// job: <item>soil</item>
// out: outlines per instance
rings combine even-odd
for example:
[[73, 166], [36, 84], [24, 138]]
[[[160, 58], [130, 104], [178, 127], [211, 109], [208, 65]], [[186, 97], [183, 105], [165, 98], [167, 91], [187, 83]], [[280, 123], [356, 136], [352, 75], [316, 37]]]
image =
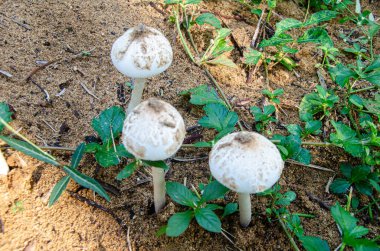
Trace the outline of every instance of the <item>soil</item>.
[[[190, 106], [187, 100], [177, 94], [182, 91], [210, 81], [201, 69], [190, 62], [181, 45], [174, 27], [168, 20], [169, 12], [158, 3], [154, 7], [150, 2], [137, 0], [115, 1], [88, 0], [78, 1], [33, 1], [3, 0], [0, 5], [0, 69], [13, 74], [11, 78], [0, 75], [0, 100], [8, 103], [15, 112], [15, 119], [11, 125], [39, 145], [75, 147], [87, 136], [95, 134], [90, 125], [93, 118], [106, 108], [115, 105], [126, 107], [129, 97], [129, 89], [125, 98], [120, 96], [120, 86], [128, 80], [113, 67], [110, 60], [110, 53], [112, 42], [127, 29], [141, 23], [162, 30], [173, 46], [174, 62], [166, 72], [149, 80], [143, 98], [156, 97], [168, 101], [180, 111], [188, 127], [195, 125], [202, 113]], [[86, 156], [81, 165], [81, 171], [116, 187], [121, 191], [121, 195], [113, 196], [110, 204], [87, 190], [81, 189], [77, 194], [95, 201], [109, 209], [125, 223], [124, 229], [109, 214], [83, 203], [65, 193], [53, 207], [48, 207], [47, 203], [52, 187], [64, 174], [61, 170], [37, 161], [12, 150], [5, 150], [5, 156], [11, 169], [8, 176], [0, 178], [0, 250], [125, 250], [129, 248], [136, 250], [233, 250], [239, 248], [245, 250], [291, 250], [289, 241], [277, 222], [269, 222], [265, 215], [266, 198], [252, 196], [254, 219], [249, 228], [243, 229], [239, 226], [237, 213], [223, 220], [223, 228], [234, 236], [235, 247], [223, 235], [206, 232], [193, 222], [188, 230], [178, 238], [157, 237], [156, 233], [167, 221], [171, 214], [185, 209], [169, 201], [162, 214], [155, 215], [152, 200], [152, 186], [146, 171], [141, 170], [128, 179], [118, 183], [114, 178], [123, 166], [99, 170], [93, 156]], [[280, 183], [285, 191], [291, 189], [297, 193], [297, 199], [290, 207], [290, 211], [312, 214], [316, 217], [301, 220], [306, 234], [323, 237], [332, 248], [340, 245], [340, 237], [330, 213], [312, 198], [318, 198], [330, 205], [344, 196], [338, 197], [325, 192], [326, 183], [335, 174], [287, 163]], [[278, 113], [281, 124], [297, 122], [297, 105], [305, 94], [311, 92], [318, 81], [314, 65], [321, 60], [313, 46], [306, 45], [294, 56], [300, 66], [296, 68], [297, 75], [278, 65], [269, 70], [270, 89], [282, 88], [286, 91], [282, 98], [284, 113]], [[251, 105], [262, 105], [262, 90], [267, 88], [264, 70], [260, 69], [252, 78], [251, 82], [247, 83], [247, 68], [235, 69], [219, 66], [209, 67], [246, 125], [252, 127], [252, 119], [248, 112]], [[202, 8], [228, 16], [237, 13], [247, 17], [253, 25], [235, 19], [223, 18], [224, 24], [230, 28], [236, 42], [242, 49], [248, 48], [258, 21], [239, 5], [231, 1], [216, 1], [206, 1]], [[190, 185], [208, 181], [210, 173], [206, 161], [170, 162], [171, 167], [166, 180], [183, 182], [185, 178]], [[313, 163], [337, 171], [340, 163], [351, 159], [338, 149], [311, 148], [314, 157]], [[306, 8], [292, 1], [279, 2], [277, 15], [301, 19]], [[327, 29], [337, 43], [339, 31], [351, 30], [349, 26], [331, 21]], [[194, 31], [194, 40], [202, 48], [208, 43], [210, 30]], [[177, 153], [177, 157], [192, 157], [207, 154], [206, 150], [183, 149]], [[371, 230], [369, 237], [380, 234], [379, 227], [364, 217], [359, 221]], [[67, 163], [71, 154], [55, 150], [54, 155]], [[48, 66], [36, 72], [27, 80], [29, 74], [43, 62], [54, 62]], [[380, 10], [379, 2], [369, 5], [366, 0], [364, 5], [375, 12]], [[81, 51], [91, 51], [92, 57], [77, 57]], [[228, 193], [226, 202], [236, 201], [236, 194]], [[231, 55], [239, 64], [240, 56], [238, 51]], [[79, 187], [71, 182], [68, 189], [74, 191]], [[374, 46], [378, 54], [380, 46], [378, 38]], [[82, 85], [86, 86], [97, 98], [85, 91]], [[282, 126], [276, 126], [275, 130], [281, 133]], [[46, 95], [38, 86], [49, 94], [49, 101]]]

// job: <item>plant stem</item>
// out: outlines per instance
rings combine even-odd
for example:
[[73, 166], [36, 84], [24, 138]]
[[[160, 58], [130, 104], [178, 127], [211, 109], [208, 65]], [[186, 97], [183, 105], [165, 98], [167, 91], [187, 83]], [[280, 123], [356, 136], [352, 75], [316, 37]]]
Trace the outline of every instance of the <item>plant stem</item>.
[[5, 159], [1, 150], [0, 151], [0, 176], [3, 175], [7, 175], [9, 171], [9, 167]]
[[[74, 151], [77, 149], [68, 147], [63, 147], [47, 146], [39, 146], [37, 147], [43, 150], [52, 150], [69, 151]], [[0, 147], [0, 151], [2, 149], [12, 149], [12, 147], [8, 146], [3, 146], [5, 147]]]
[[248, 193], [238, 193], [239, 212], [240, 214], [240, 223], [242, 227], [246, 227], [250, 224], [251, 220], [251, 203], [250, 194]]
[[342, 251], [343, 251], [346, 245], [347, 244], [343, 243], [342, 244], [339, 250]]
[[375, 89], [379, 87], [376, 86], [371, 86], [363, 88], [359, 89], [353, 90], [349, 93], [353, 94], [365, 91]]
[[356, 215], [357, 214], [361, 212], [369, 207], [370, 207], [374, 204], [376, 203], [377, 205], [377, 202], [380, 202], [380, 199], [376, 200], [375, 200], [362, 208], [360, 210], [356, 211]]
[[154, 194], [154, 200], [155, 212], [158, 214], [165, 205], [166, 199], [165, 194], [166, 196], [165, 177], [165, 173], [164, 169], [160, 168], [152, 167], [153, 184]]
[[146, 79], [138, 78], [136, 79], [134, 79], [134, 84], [132, 92], [131, 97], [129, 104], [127, 108], [126, 114], [128, 115], [141, 101], [143, 92], [145, 85]]
[[376, 206], [378, 210], [380, 210], [380, 206], [379, 205], [373, 196], [372, 194], [371, 196], [370, 196], [373, 201], [373, 202]]
[[287, 229], [287, 227], [286, 227], [284, 222], [282, 220], [280, 215], [278, 214], [276, 214], [277, 217], [279, 221], [282, 228], [289, 239], [292, 246], [294, 250], [299, 251], [300, 251], [300, 250], [297, 245], [295, 241]]
[[307, 7], [306, 13], [303, 21], [305, 23], [308, 16], [309, 11], [310, 7], [310, 0], [306, 1], [308, 2]]
[[181, 31], [178, 14], [176, 11], [174, 11], [176, 27], [181, 40], [182, 44], [183, 45], [186, 52], [190, 58], [193, 63], [197, 64], [194, 58], [194, 57], [191, 52], [183, 35]]

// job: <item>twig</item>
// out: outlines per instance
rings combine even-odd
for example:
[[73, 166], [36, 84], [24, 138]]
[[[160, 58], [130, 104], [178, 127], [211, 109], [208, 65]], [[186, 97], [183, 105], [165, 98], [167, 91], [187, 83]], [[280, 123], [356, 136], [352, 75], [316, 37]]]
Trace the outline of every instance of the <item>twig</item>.
[[48, 121], [42, 120], [45, 124], [55, 132], [59, 132], [54, 128], [52, 128], [54, 127], [47, 122]]
[[9, 78], [11, 78], [13, 75], [10, 73], [4, 70], [1, 70], [0, 68], [0, 74], [1, 74]]
[[20, 26], [26, 29], [26, 30], [30, 30], [32, 29], [28, 24], [22, 23], [20, 21], [13, 19], [15, 18], [10, 18], [3, 13], [1, 11], [0, 14], [4, 16], [6, 18], [10, 20]]
[[250, 46], [252, 49], [256, 48], [256, 43], [260, 29], [260, 27], [263, 17], [265, 13], [265, 7], [262, 11], [262, 13], [259, 19], [253, 36], [251, 42]]
[[313, 194], [309, 192], [306, 192], [307, 196], [313, 201], [317, 202], [321, 207], [325, 209], [330, 210], [331, 206], [327, 204], [327, 203], [323, 201]]
[[107, 213], [114, 218], [114, 219], [126, 233], [127, 235], [128, 233], [126, 227], [127, 227], [126, 225], [121, 218], [120, 218], [114, 213], [109, 209], [99, 204], [92, 200], [86, 198], [72, 191], [68, 190], [66, 190], [70, 195], [72, 197], [90, 206], [94, 207], [103, 211]]
[[296, 161], [292, 159], [287, 159], [286, 162], [293, 164], [294, 164], [307, 167], [313, 168], [319, 170], [331, 172], [336, 172], [332, 170], [327, 168], [312, 164], [306, 164]]
[[158, 8], [156, 4], [157, 3], [151, 2], [149, 2], [149, 5], [153, 8], [159, 13], [164, 16], [166, 16], [166, 13]]
[[280, 215], [276, 214], [277, 217], [279, 221], [281, 226], [283, 229], [285, 233], [289, 239], [292, 246], [295, 251], [300, 251], [300, 250], [297, 245], [293, 238], [287, 229], [283, 221], [282, 220]]
[[32, 79], [30, 79], [33, 84], [35, 85], [44, 93], [46, 101], [48, 102], [52, 101], [50, 99], [50, 96], [48, 92], [37, 83]]
[[132, 249], [130, 239], [130, 227], [128, 226], [127, 232], [127, 236], [128, 250], [131, 251], [132, 251]]
[[330, 177], [326, 185], [325, 190], [326, 193], [330, 193], [329, 190], [330, 186], [332, 183], [335, 177], [335, 175], [331, 177]]
[[26, 82], [30, 80], [33, 75], [37, 73], [37, 72], [46, 68], [46, 67], [59, 61], [63, 59], [61, 58], [54, 60], [40, 66], [33, 69], [28, 75], [25, 79]]
[[94, 94], [90, 91], [84, 83], [80, 83], [80, 84], [87, 93], [94, 98], [98, 100], [100, 99]]
[[175, 157], [171, 158], [172, 161], [183, 162], [190, 162], [199, 160], [203, 160], [208, 158], [208, 156], [204, 156], [202, 157], [186, 158], [179, 158]]

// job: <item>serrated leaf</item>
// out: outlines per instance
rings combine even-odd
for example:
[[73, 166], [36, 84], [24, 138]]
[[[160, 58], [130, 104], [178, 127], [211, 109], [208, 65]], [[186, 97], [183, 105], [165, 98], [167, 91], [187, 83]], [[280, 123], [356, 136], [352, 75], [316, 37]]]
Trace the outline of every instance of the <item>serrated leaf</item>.
[[295, 135], [301, 137], [302, 129], [300, 125], [296, 124], [290, 124], [285, 126], [287, 127], [286, 128], [290, 134]]
[[349, 82], [350, 78], [356, 78], [358, 77], [356, 73], [341, 63], [339, 63], [334, 67], [330, 67], [328, 70], [331, 75], [332, 78], [339, 86], [343, 88]]
[[195, 212], [195, 218], [199, 225], [208, 231], [218, 233], [222, 232], [221, 231], [221, 224], [220, 220], [216, 214], [211, 210], [206, 208], [201, 208]]
[[380, 70], [376, 70], [378, 71], [374, 71], [366, 75], [363, 79], [364, 79], [371, 83], [380, 87]]
[[233, 68], [238, 68], [238, 66], [230, 59], [226, 56], [225, 55], [221, 55], [213, 59], [206, 61], [206, 63], [216, 65], [222, 65]]
[[223, 218], [234, 213], [238, 211], [238, 204], [236, 203], [229, 203], [225, 206], [224, 211], [222, 217]]
[[305, 133], [308, 134], [312, 134], [316, 135], [320, 133], [321, 132], [320, 129], [322, 126], [322, 122], [319, 120], [314, 120], [312, 121], [307, 121], [305, 124]]
[[262, 48], [270, 46], [273, 46], [284, 45], [288, 43], [293, 41], [293, 39], [290, 35], [283, 33], [274, 36], [267, 40], [262, 40], [259, 45], [259, 46], [257, 47]]
[[332, 207], [331, 208], [331, 212], [332, 216], [342, 230], [344, 237], [350, 233], [356, 226], [356, 224], [358, 220], [343, 208], [341, 207], [339, 203], [337, 203]]
[[138, 167], [138, 166], [135, 160], [134, 162], [130, 163], [123, 168], [122, 171], [120, 171], [116, 177], [117, 180], [120, 180], [125, 179], [131, 176]]
[[371, 171], [371, 167], [369, 166], [364, 165], [360, 165], [353, 168], [352, 168], [350, 180], [353, 183], [357, 183], [355, 182], [366, 180], [368, 175], [369, 175]]
[[293, 28], [298, 28], [302, 26], [304, 24], [300, 21], [292, 18], [285, 18], [287, 19], [282, 19], [282, 20], [276, 23], [276, 27], [275, 36]]
[[347, 192], [349, 188], [351, 185], [352, 184], [345, 179], [338, 178], [333, 181], [330, 186], [330, 191], [337, 194], [343, 193]]
[[323, 10], [312, 14], [308, 20], [306, 21], [304, 25], [306, 26], [320, 23], [321, 22], [328, 21], [335, 18], [338, 14], [338, 12], [334, 11], [327, 10]]
[[81, 143], [76, 149], [72, 157], [71, 162], [71, 167], [75, 169], [77, 168], [81, 160], [82, 159], [85, 152], [85, 147], [87, 146], [83, 143]]
[[229, 111], [224, 105], [218, 104], [208, 104], [203, 108], [206, 113], [207, 116], [201, 118], [198, 122], [198, 124], [206, 128], [211, 128], [215, 129], [219, 132], [227, 128], [230, 128], [235, 126], [238, 120], [238, 115], [234, 112]]
[[[0, 102], [0, 118], [7, 123], [9, 123], [12, 119], [11, 120], [12, 112], [10, 112], [9, 106], [4, 102]], [[0, 131], [2, 131], [4, 127], [3, 122], [2, 124], [0, 120]]]
[[97, 151], [95, 154], [95, 158], [98, 163], [103, 167], [107, 168], [108, 167], [117, 165], [120, 161], [116, 152], [112, 149], [107, 150], [107, 149], [102, 148], [102, 150]]
[[116, 138], [121, 134], [125, 117], [125, 113], [122, 107], [114, 106], [113, 106], [101, 112], [101, 113], [98, 117], [93, 119], [92, 121], [92, 125], [93, 129], [97, 132], [102, 141], [105, 142], [109, 140], [112, 140], [111, 134], [111, 130], [112, 130], [113, 138]]
[[332, 40], [325, 29], [320, 27], [313, 27], [306, 31], [302, 36], [298, 38], [297, 42], [300, 43], [313, 43], [325, 45], [333, 47], [333, 42]]
[[174, 215], [170, 217], [166, 230], [166, 235], [172, 237], [176, 237], [183, 233], [188, 227], [190, 223], [194, 216], [193, 212], [189, 210], [184, 212], [179, 213], [175, 213]]
[[204, 13], [200, 15], [195, 19], [195, 22], [200, 25], [206, 24], [205, 23], [210, 25], [216, 28], [222, 28], [221, 23], [217, 17], [214, 14], [210, 13]]
[[355, 184], [355, 188], [361, 193], [365, 195], [370, 196], [372, 195], [372, 191], [373, 189], [369, 182], [367, 180], [365, 181], [356, 182]]
[[369, 72], [375, 70], [380, 70], [380, 56], [377, 56], [370, 65], [366, 67], [365, 72]]
[[72, 168], [64, 165], [63, 169], [70, 177], [80, 185], [91, 190], [92, 190], [98, 194], [109, 202], [110, 198], [106, 192], [103, 188], [97, 181], [92, 178], [81, 173], [75, 169]]
[[277, 200], [275, 204], [277, 205], [286, 206], [290, 205], [292, 201], [294, 201], [296, 198], [296, 193], [292, 191], [287, 191], [287, 192], [283, 194], [281, 198]]
[[173, 200], [178, 203], [182, 205], [191, 207], [195, 207], [199, 199], [186, 187], [184, 185], [177, 182], [166, 182], [166, 189], [168, 194], [171, 198]]
[[51, 206], [57, 201], [63, 192], [66, 188], [70, 180], [70, 177], [68, 176], [64, 176], [66, 177], [61, 178], [54, 187], [49, 198], [48, 206], [50, 207]]
[[262, 57], [262, 53], [258, 51], [251, 48], [249, 48], [248, 51], [244, 52], [244, 64], [249, 65], [256, 65], [261, 58]]
[[356, 132], [348, 126], [339, 121], [340, 122], [331, 121], [331, 123], [335, 129], [336, 131], [336, 133], [332, 133], [330, 134], [330, 138], [331, 142], [340, 143], [344, 142], [353, 138], [356, 137]]
[[300, 242], [301, 240], [302, 245], [306, 250], [307, 251], [330, 251], [327, 241], [323, 240], [318, 237], [310, 236], [303, 236], [299, 237]]
[[0, 139], [16, 150], [21, 152], [27, 155], [39, 160], [55, 166], [60, 166], [60, 164], [54, 159], [53, 159], [41, 150], [30, 144], [26, 142], [3, 136], [0, 135]]
[[191, 99], [190, 98], [190, 103], [196, 105], [202, 105], [218, 103], [224, 105], [225, 105], [224, 101], [220, 98], [214, 88], [211, 87], [207, 85], [200, 85], [200, 86], [181, 92], [181, 95], [190, 95]]
[[217, 199], [224, 196], [224, 194], [228, 192], [230, 190], [224, 186], [218, 182], [219, 181], [214, 180], [205, 187], [203, 192], [202, 195], [202, 200], [206, 202], [209, 201]]
[[117, 155], [121, 157], [130, 158], [134, 158], [134, 156], [126, 150], [123, 144], [119, 144], [121, 145], [117, 145], [116, 148]]

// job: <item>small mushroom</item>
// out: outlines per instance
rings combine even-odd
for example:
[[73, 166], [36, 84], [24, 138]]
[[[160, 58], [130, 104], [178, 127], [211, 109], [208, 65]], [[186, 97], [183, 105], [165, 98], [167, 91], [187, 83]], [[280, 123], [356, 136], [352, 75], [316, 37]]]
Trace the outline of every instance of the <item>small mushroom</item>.
[[212, 175], [222, 184], [228, 188], [238, 193], [239, 200], [240, 222], [243, 227], [247, 227], [251, 220], [251, 205], [250, 194], [262, 192], [273, 186], [280, 178], [284, 165], [284, 163], [278, 150], [272, 142], [260, 134], [252, 132], [237, 132], [228, 135], [219, 140], [213, 147], [209, 159], [209, 164]]
[[122, 74], [134, 79], [134, 87], [132, 91], [131, 99], [127, 111], [127, 115], [140, 103], [146, 79], [159, 74], [166, 70], [171, 64], [173, 56], [171, 45], [164, 35], [159, 31], [153, 28], [141, 24], [129, 29], [120, 37], [113, 44], [111, 52], [111, 58], [114, 65]]
[[[153, 98], [141, 103], [135, 107], [127, 117], [124, 123], [122, 135], [122, 141], [126, 149], [138, 159], [152, 161], [164, 160], [175, 154], [181, 146], [186, 133], [185, 126], [183, 119], [179, 112], [172, 106], [169, 103]], [[154, 191], [154, 198], [155, 210], [157, 214], [164, 206], [166, 192], [165, 185], [165, 171], [161, 168], [152, 167], [152, 171]]]
[[1, 150], [0, 148], [0, 175], [7, 175], [9, 171], [9, 167], [5, 159]]

